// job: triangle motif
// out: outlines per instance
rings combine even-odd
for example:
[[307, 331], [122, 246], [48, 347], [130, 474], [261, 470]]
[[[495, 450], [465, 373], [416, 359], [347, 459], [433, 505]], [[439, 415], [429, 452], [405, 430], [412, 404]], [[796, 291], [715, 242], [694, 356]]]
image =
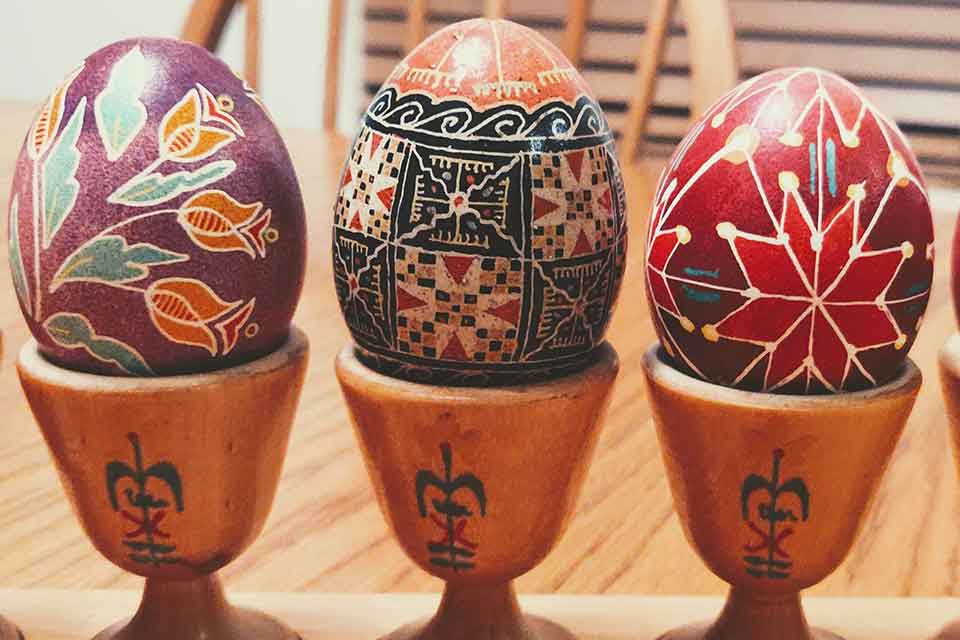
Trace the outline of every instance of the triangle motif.
[[363, 226], [360, 218], [359, 211], [355, 213], [355, 214], [349, 225], [350, 229], [362, 230]]
[[397, 311], [400, 312], [410, 309], [426, 306], [427, 302], [398, 286], [396, 290], [397, 292]]
[[341, 187], [346, 185], [353, 181], [351, 168], [348, 166], [344, 174], [343, 179], [341, 183]]
[[604, 192], [602, 196], [597, 200], [608, 212], [612, 210], [611, 191], [608, 187]]
[[466, 352], [457, 334], [453, 333], [441, 355], [441, 359], [450, 360], [457, 360], [464, 361], [468, 360]]
[[575, 256], [590, 253], [593, 249], [584, 231], [581, 228], [576, 244], [572, 253]]
[[465, 276], [473, 264], [476, 258], [472, 256], [462, 256], [444, 255], [442, 258], [448, 272], [458, 284], [463, 284]]
[[559, 205], [538, 195], [534, 195], [533, 216], [533, 222], [559, 209]]
[[515, 298], [501, 305], [486, 310], [486, 313], [492, 315], [512, 324], [517, 327], [520, 313], [520, 298]]
[[583, 149], [578, 151], [568, 152], [566, 155], [567, 162], [576, 180], [579, 182], [581, 181], [581, 175], [584, 153]]
[[383, 137], [380, 133], [373, 132], [371, 136], [370, 151], [370, 155], [371, 160], [374, 155], [382, 142]]
[[392, 186], [381, 190], [376, 194], [388, 211], [392, 210], [392, 206], [396, 187]]

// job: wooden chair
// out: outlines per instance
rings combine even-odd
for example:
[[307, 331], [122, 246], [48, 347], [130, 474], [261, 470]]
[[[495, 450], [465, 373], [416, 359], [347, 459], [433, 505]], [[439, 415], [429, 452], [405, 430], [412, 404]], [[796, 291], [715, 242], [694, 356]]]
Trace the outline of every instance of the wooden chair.
[[[181, 31], [181, 39], [204, 47], [212, 51], [216, 50], [221, 38], [228, 19], [239, 0], [194, 0]], [[242, 0], [246, 7], [244, 65], [243, 73], [247, 82], [256, 89], [259, 81], [260, 53], [260, 0]]]
[[[739, 76], [733, 25], [727, 0], [678, 0], [685, 17], [691, 72], [691, 116], [696, 119], [717, 99], [736, 84]], [[637, 72], [621, 149], [623, 161], [632, 161], [638, 153], [646, 130], [650, 108], [656, 87], [657, 73], [663, 58], [670, 22], [677, 0], [652, 0], [643, 49], [637, 63]]]

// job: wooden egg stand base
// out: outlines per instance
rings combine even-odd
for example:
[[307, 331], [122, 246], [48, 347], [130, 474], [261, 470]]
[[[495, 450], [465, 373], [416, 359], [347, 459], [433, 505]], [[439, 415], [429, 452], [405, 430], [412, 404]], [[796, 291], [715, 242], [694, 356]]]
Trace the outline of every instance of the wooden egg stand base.
[[[948, 340], [941, 349], [939, 355], [939, 367], [941, 387], [948, 415], [953, 446], [956, 461], [960, 466], [960, 334], [955, 333]], [[960, 640], [960, 619], [944, 627], [937, 637], [937, 640]]]
[[[0, 640], [23, 640], [23, 633], [11, 622], [0, 615]], [[4, 343], [3, 338], [3, 332], [0, 330], [0, 360], [2, 360]]]
[[572, 514], [593, 453], [619, 367], [615, 350], [603, 343], [586, 369], [546, 382], [505, 387], [448, 387], [408, 382], [377, 373], [358, 360], [351, 344], [342, 350], [336, 361], [336, 371], [359, 441], [377, 499], [391, 529], [408, 556], [424, 570], [446, 581], [440, 608], [431, 620], [406, 626], [387, 636], [390, 640], [571, 640], [571, 634], [557, 624], [521, 614], [512, 581], [538, 564], [556, 543]]
[[643, 364], [654, 419], [676, 509], [687, 538], [711, 571], [732, 586], [724, 609], [714, 623], [686, 627], [664, 634], [664, 640], [786, 640], [837, 639], [833, 633], [810, 629], [801, 608], [800, 591], [821, 581], [841, 563], [852, 545], [916, 399], [923, 376], [908, 358], [897, 376], [887, 384], [866, 391], [816, 396], [793, 396], [742, 391], [705, 382], [675, 369], [656, 344], [644, 355]]
[[103, 555], [123, 569], [147, 578], [140, 606], [131, 620], [118, 623], [97, 634], [96, 640], [292, 640], [300, 636], [267, 615], [230, 606], [215, 571], [227, 565], [255, 540], [267, 518], [277, 486], [310, 352], [306, 336], [294, 326], [284, 346], [256, 361], [208, 373], [150, 378], [100, 376], [64, 369], [41, 357], [35, 341], [28, 342], [21, 351], [17, 367], [22, 386], [48, 446], [71, 504], [90, 540]]

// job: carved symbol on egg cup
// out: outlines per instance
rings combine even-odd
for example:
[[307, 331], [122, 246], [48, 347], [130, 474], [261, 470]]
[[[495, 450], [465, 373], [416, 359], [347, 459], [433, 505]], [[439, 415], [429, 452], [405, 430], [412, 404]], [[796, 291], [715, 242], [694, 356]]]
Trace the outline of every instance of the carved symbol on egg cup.
[[592, 455], [619, 366], [615, 350], [604, 342], [584, 370], [549, 381], [508, 387], [446, 387], [399, 380], [373, 370], [357, 358], [353, 344], [345, 346], [336, 360], [336, 371], [382, 513], [407, 555], [425, 571], [446, 581], [439, 609], [432, 619], [403, 627], [388, 636], [392, 640], [499, 638], [504, 640], [543, 638], [561, 640], [573, 636], [553, 622], [521, 614], [512, 581], [537, 565], [556, 544], [572, 514]]
[[308, 339], [299, 329], [292, 328], [286, 343], [275, 351], [249, 363], [204, 374], [147, 378], [101, 376], [63, 369], [42, 358], [33, 339], [21, 351], [17, 369], [25, 394], [51, 452], [65, 490], [88, 537], [105, 557], [124, 570], [147, 578], [140, 606], [132, 619], [119, 622], [96, 635], [96, 640], [132, 639], [294, 640], [298, 635], [265, 614], [230, 606], [216, 572], [231, 562], [258, 537], [268, 514], [275, 494], [308, 359]]
[[[940, 380], [948, 417], [955, 460], [960, 467], [960, 334], [955, 333], [948, 340], [941, 349], [939, 355], [939, 364]], [[939, 640], [960, 640], [960, 620], [956, 620], [942, 629], [936, 637]]]
[[894, 379], [876, 389], [831, 395], [793, 396], [744, 391], [709, 383], [675, 370], [657, 344], [644, 355], [643, 364], [655, 424], [676, 509], [686, 537], [711, 571], [732, 586], [717, 621], [675, 629], [662, 637], [667, 640], [837, 639], [836, 634], [808, 627], [801, 605], [799, 591], [816, 584], [837, 568], [851, 548], [915, 401], [923, 376], [908, 358]]

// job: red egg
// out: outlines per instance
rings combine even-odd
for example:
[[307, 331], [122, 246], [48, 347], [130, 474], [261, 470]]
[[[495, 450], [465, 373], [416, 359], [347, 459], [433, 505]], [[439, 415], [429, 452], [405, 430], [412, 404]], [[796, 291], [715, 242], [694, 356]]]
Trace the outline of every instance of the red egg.
[[645, 277], [651, 312], [662, 345], [678, 367], [713, 382], [753, 390], [795, 393], [819, 393], [861, 389], [882, 384], [894, 376], [915, 339], [929, 296], [934, 258], [932, 217], [921, 171], [902, 133], [855, 86], [829, 71], [807, 68], [774, 70], [744, 82], [722, 98], [699, 120], [677, 148], [657, 187], [647, 241]]

